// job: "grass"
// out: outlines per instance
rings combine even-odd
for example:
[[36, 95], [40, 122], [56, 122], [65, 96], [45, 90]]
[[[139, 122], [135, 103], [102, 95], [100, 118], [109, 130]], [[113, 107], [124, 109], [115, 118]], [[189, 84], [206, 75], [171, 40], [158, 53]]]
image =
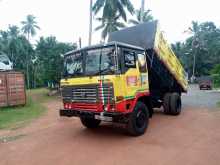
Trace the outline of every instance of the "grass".
[[50, 100], [52, 98], [46, 95], [48, 91], [45, 89], [34, 89], [36, 90], [31, 90], [27, 91], [27, 103], [25, 106], [15, 107], [1, 108], [0, 111], [0, 129], [15, 129], [21, 127], [25, 125], [34, 119], [38, 118], [46, 112], [46, 108], [43, 105], [43, 103]]

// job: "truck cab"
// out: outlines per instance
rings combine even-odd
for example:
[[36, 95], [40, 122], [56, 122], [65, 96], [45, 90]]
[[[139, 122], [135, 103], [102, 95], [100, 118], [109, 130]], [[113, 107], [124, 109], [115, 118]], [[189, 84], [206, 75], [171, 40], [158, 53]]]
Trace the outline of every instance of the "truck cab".
[[[129, 123], [130, 117], [138, 103], [139, 108], [137, 117], [135, 122], [137, 123], [139, 131], [134, 134], [142, 134], [145, 130], [147, 126], [146, 120], [153, 114], [149, 99], [150, 93], [148, 79], [148, 72], [145, 52], [142, 48], [126, 44], [114, 42], [103, 45], [97, 45], [70, 52], [65, 55], [64, 74], [61, 84], [64, 109], [60, 110], [60, 115], [69, 117], [78, 116], [86, 127], [95, 127], [99, 124], [101, 120], [105, 121], [125, 123]], [[145, 109], [142, 112], [141, 109]]]

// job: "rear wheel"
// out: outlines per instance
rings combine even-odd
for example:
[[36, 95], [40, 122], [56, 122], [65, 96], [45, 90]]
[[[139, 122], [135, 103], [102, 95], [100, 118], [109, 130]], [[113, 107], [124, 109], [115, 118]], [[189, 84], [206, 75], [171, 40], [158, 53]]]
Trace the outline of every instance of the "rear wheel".
[[128, 126], [128, 130], [130, 134], [134, 136], [138, 136], [144, 134], [148, 126], [149, 120], [149, 111], [147, 107], [144, 103], [140, 102], [137, 102], [137, 103], [131, 115], [130, 116]]
[[170, 101], [171, 93], [166, 93], [164, 96], [163, 103], [164, 113], [166, 114], [170, 114]]
[[177, 93], [166, 93], [163, 100], [164, 113], [166, 114], [173, 115], [179, 115], [181, 112], [181, 106], [182, 106], [181, 102], [181, 98], [179, 94]]
[[96, 119], [92, 118], [81, 117], [80, 119], [82, 124], [86, 127], [89, 128], [96, 128], [100, 125], [101, 121]]
[[182, 103], [181, 102], [181, 98], [179, 94], [177, 93], [172, 93], [171, 97], [170, 98], [170, 114], [173, 115], [179, 115], [181, 112]]

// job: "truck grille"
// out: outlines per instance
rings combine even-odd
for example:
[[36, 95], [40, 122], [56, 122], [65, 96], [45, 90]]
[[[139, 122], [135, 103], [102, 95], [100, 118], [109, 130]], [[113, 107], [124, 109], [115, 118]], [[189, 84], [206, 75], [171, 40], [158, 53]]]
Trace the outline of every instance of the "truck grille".
[[100, 101], [104, 99], [105, 104], [109, 103], [113, 103], [114, 97], [113, 86], [112, 84], [108, 84], [104, 83], [102, 88], [103, 90], [103, 94], [101, 94], [101, 88], [99, 84], [91, 85], [72, 86], [64, 87], [62, 89], [62, 95], [64, 102], [87, 103], [100, 103]]

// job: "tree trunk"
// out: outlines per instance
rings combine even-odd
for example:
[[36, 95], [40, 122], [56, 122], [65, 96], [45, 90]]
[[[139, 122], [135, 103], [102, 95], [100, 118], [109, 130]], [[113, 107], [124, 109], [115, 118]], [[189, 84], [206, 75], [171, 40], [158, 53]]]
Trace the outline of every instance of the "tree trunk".
[[143, 22], [144, 17], [144, 13], [145, 7], [144, 9], [145, 5], [145, 0], [142, 0], [141, 7], [141, 20], [139, 21]]
[[[30, 89], [30, 85], [29, 74], [29, 65], [28, 60], [29, 52], [29, 48], [28, 51], [28, 55], [26, 57], [26, 71], [27, 85], [27, 89]], [[29, 35], [31, 34], [28, 33], [28, 41], [30, 44], [30, 36]]]
[[91, 45], [92, 39], [92, 8], [93, 2], [94, 1], [90, 0], [90, 16], [89, 29], [89, 47]]

